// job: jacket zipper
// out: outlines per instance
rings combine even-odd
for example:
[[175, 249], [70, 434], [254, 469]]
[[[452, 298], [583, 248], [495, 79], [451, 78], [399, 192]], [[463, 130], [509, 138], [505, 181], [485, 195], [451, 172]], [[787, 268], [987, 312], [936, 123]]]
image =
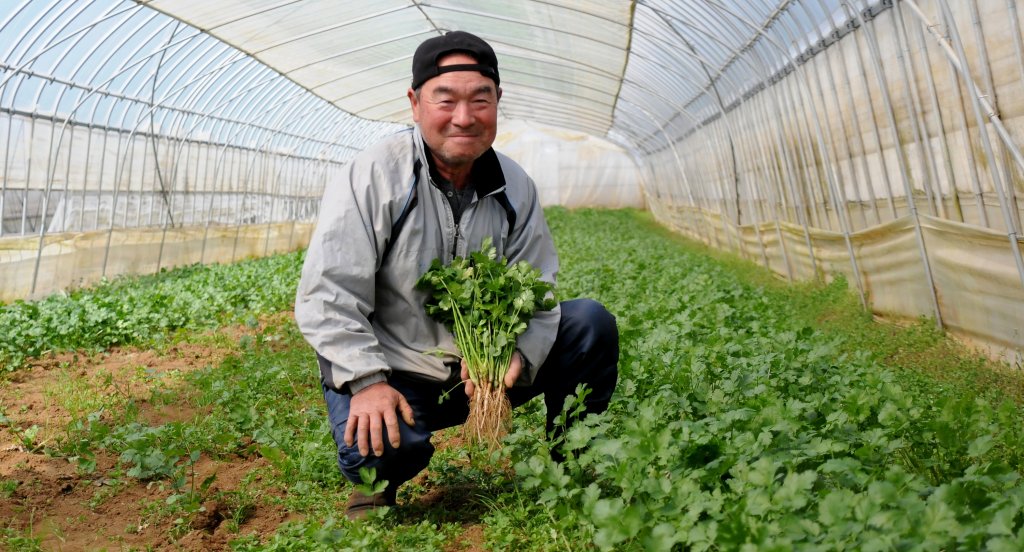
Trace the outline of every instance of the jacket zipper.
[[455, 231], [454, 236], [451, 253], [451, 259], [454, 259], [457, 253], [457, 249], [460, 236], [460, 225], [461, 224], [457, 223], [453, 226]]
[[438, 188], [431, 178], [429, 181], [432, 187], [441, 197], [440, 202], [442, 203], [444, 211], [447, 215], [447, 219], [453, 227], [454, 231], [450, 255], [447, 261], [449, 263], [455, 259], [461, 230], [460, 229], [460, 224], [454, 222], [454, 214], [451, 209], [446, 197], [444, 197], [444, 193]]

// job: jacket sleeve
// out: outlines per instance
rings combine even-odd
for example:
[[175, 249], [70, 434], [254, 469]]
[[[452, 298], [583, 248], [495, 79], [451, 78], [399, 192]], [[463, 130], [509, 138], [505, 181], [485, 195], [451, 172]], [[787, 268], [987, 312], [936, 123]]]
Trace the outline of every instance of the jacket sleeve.
[[[541, 271], [543, 280], [555, 284], [559, 267], [558, 256], [532, 179], [526, 178], [526, 199], [520, 212], [516, 213], [516, 227], [511, 233], [506, 251], [506, 256], [512, 264], [524, 259]], [[532, 383], [539, 369], [545, 362], [557, 335], [560, 317], [560, 307], [556, 305], [554, 309], [547, 311], [538, 311], [530, 322], [526, 331], [517, 339], [517, 348], [527, 361], [527, 370], [521, 378], [519, 383], [526, 384]]]
[[347, 165], [341, 177], [327, 186], [322, 200], [319, 217], [307, 251], [296, 296], [295, 313], [296, 321], [306, 340], [327, 362], [320, 362], [323, 381], [329, 387], [354, 393], [369, 385], [385, 380], [390, 370], [381, 347], [371, 327], [370, 318], [374, 310], [375, 280], [378, 258], [378, 243], [383, 224], [391, 224], [387, 204], [379, 196], [382, 186], [375, 185], [375, 179], [383, 178], [370, 162], [359, 163], [358, 157]]

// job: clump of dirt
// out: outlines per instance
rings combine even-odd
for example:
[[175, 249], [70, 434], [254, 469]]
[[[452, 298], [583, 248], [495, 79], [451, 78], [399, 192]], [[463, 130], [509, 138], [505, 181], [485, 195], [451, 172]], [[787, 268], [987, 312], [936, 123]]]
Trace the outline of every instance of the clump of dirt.
[[[186, 402], [188, 387], [182, 383], [182, 375], [219, 364], [235, 351], [231, 344], [244, 334], [257, 332], [258, 328], [229, 328], [208, 344], [178, 343], [161, 350], [120, 348], [100, 353], [61, 353], [35, 360], [0, 383], [0, 410], [7, 419], [0, 428], [0, 527], [40, 540], [44, 550], [145, 549], [210, 550], [227, 549], [230, 541], [244, 534], [271, 535], [280, 523], [292, 518], [282, 507], [268, 506], [272, 501], [260, 500], [251, 489], [259, 488], [260, 472], [271, 468], [262, 457], [199, 458], [185, 486], [198, 485], [210, 476], [215, 476], [203, 495], [202, 508], [186, 520], [162, 515], [160, 507], [176, 492], [169, 481], [144, 481], [119, 475], [117, 456], [101, 451], [95, 454], [95, 470], [81, 471], [73, 459], [51, 456], [45, 452], [67, 433], [67, 425], [93, 408], [112, 413], [131, 404], [139, 421], [152, 426], [192, 420], [204, 414]], [[101, 400], [96, 404], [82, 404], [83, 400]]]
[[[185, 488], [174, 489], [171, 481], [160, 479], [146, 481], [126, 476], [117, 454], [95, 451], [95, 469], [81, 470], [76, 459], [47, 454], [69, 437], [68, 425], [94, 412], [107, 424], [122, 421], [128, 408], [132, 409], [132, 419], [153, 427], [175, 422], [189, 422], [208, 414], [188, 400], [193, 392], [184, 375], [218, 365], [239, 352], [239, 345], [292, 315], [284, 312], [254, 325], [229, 326], [191, 340], [155, 349], [121, 347], [98, 353], [75, 352], [55, 354], [39, 358], [0, 381], [0, 496], [0, 529], [39, 540], [44, 550], [145, 549], [197, 551], [226, 550], [232, 541], [252, 534], [264, 538], [275, 533], [282, 523], [298, 521], [303, 517], [286, 509], [283, 492], [273, 482], [273, 468], [265, 458], [253, 453], [249, 443], [239, 443], [238, 453], [214, 459], [203, 455], [186, 473]], [[429, 481], [427, 472], [418, 477], [419, 489], [404, 500], [402, 517], [421, 519], [428, 508], [434, 512], [465, 512], [480, 499], [473, 488], [439, 486]], [[453, 550], [483, 550], [484, 535], [476, 519], [454, 517], [465, 529]], [[201, 486], [209, 478], [211, 483], [198, 494], [202, 503], [188, 513], [168, 515], [167, 501]], [[439, 434], [438, 450], [465, 445], [456, 431]], [[272, 341], [263, 344], [272, 347], [287, 346]]]

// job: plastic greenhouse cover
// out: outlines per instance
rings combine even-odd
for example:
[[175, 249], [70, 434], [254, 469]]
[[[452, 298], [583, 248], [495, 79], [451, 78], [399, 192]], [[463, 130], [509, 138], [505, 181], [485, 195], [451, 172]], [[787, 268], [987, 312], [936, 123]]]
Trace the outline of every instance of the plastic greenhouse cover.
[[[545, 112], [557, 110], [560, 126], [572, 126], [571, 121], [585, 121], [584, 129], [603, 136], [610, 124], [629, 39], [630, 4], [580, 5], [513, 2], [448, 1], [421, 3], [402, 1], [342, 2], [313, 0], [302, 2], [229, 1], [216, 3], [181, 0], [154, 0], [146, 4], [205, 30], [271, 66], [299, 84], [349, 112], [370, 119], [410, 123], [408, 103], [404, 95], [410, 75], [411, 56], [417, 45], [442, 29], [464, 29], [484, 36], [499, 53], [503, 85], [510, 101], [502, 106], [505, 118], [542, 119]], [[608, 67], [608, 72], [594, 71], [593, 67]], [[566, 98], [578, 98], [580, 102], [566, 102]]]
[[[295, 82], [346, 111], [366, 119], [411, 123], [405, 96], [413, 51], [420, 42], [445, 30], [467, 30], [486, 38], [497, 50], [505, 95], [501, 108], [504, 118], [533, 121], [608, 138], [634, 152], [645, 153], [664, 148], [666, 133], [675, 138], [694, 131], [726, 109], [849, 20], [852, 10], [841, 7], [839, 0], [653, 0], [633, 2], [462, 0], [377, 0], [371, 1], [289, 0], [137, 0], [207, 32], [258, 59]], [[859, 11], [878, 2], [863, 0], [850, 3]]]

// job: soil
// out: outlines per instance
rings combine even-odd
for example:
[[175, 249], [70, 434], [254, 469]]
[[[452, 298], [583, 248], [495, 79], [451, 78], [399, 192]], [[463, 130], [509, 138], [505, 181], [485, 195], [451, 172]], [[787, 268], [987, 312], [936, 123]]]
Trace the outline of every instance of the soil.
[[[182, 392], [179, 383], [181, 374], [217, 364], [232, 352], [226, 345], [181, 343], [160, 351], [123, 348], [95, 354], [64, 353], [39, 359], [17, 371], [0, 384], [3, 410], [10, 422], [0, 429], [0, 480], [17, 486], [3, 489], [5, 500], [0, 500], [0, 520], [5, 527], [40, 539], [44, 550], [148, 549], [213, 550], [226, 548], [229, 540], [248, 533], [270, 533], [289, 516], [285, 511], [257, 506], [246, 512], [237, 533], [227, 530], [228, 506], [210, 501], [192, 521], [191, 530], [182, 531], [174, 519], [164, 519], [153, 513], [174, 492], [168, 482], [141, 481], [131, 478], [107, 478], [119, 460], [115, 455], [100, 452], [95, 458], [96, 469], [85, 474], [69, 459], [46, 455], [46, 447], [62, 437], [74, 415], [69, 409], [86, 407], [72, 389], [88, 390], [93, 401], [99, 395], [112, 406], [130, 401], [139, 408], [138, 421], [151, 425], [190, 420], [203, 414], [179, 401], [166, 399]], [[235, 491], [243, 478], [267, 464], [260, 456], [214, 460], [202, 457], [196, 465], [195, 481], [217, 474], [210, 491]], [[15, 432], [13, 428], [38, 428], [31, 438]], [[241, 330], [225, 330], [225, 337]]]
[[[230, 328], [217, 331], [223, 339], [203, 339], [201, 344], [183, 342], [158, 351], [122, 348], [96, 354], [66, 353], [38, 359], [0, 381], [0, 409], [8, 422], [0, 422], [0, 529], [40, 539], [44, 550], [136, 549], [202, 551], [229, 549], [230, 541], [249, 534], [271, 536], [282, 522], [300, 519], [273, 500], [255, 500], [243, 507], [211, 500], [186, 525], [158, 512], [174, 491], [168, 481], [142, 481], [129, 477], [109, 477], [117, 472], [117, 455], [100, 452], [95, 458], [96, 468], [86, 474], [72, 460], [46, 455], [46, 447], [67, 435], [67, 425], [74, 417], [73, 408], [89, 413], [96, 405], [81, 405], [82, 400], [129, 401], [138, 408], [138, 421], [154, 426], [177, 421], [188, 421], [205, 414], [175, 399], [188, 392], [181, 383], [181, 374], [217, 365], [233, 352], [231, 346], [217, 344], [236, 342], [240, 334], [255, 333], [258, 329]], [[254, 454], [215, 459], [202, 456], [195, 466], [195, 485], [216, 474], [207, 496], [231, 496], [243, 486], [259, 487], [266, 499], [266, 485], [259, 485], [260, 473], [273, 468], [260, 455]], [[410, 510], [459, 499], [460, 489], [432, 490], [417, 499]], [[455, 550], [480, 550], [483, 534], [479, 527], [469, 522]], [[68, 389], [86, 388], [91, 392], [77, 396]], [[14, 430], [37, 427], [33, 435]]]

